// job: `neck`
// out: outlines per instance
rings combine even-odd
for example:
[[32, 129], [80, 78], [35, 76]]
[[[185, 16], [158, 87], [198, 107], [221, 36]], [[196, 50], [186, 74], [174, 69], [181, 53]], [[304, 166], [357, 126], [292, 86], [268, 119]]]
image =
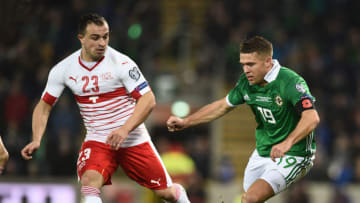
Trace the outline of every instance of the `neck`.
[[90, 62], [95, 62], [99, 60], [100, 58], [99, 59], [95, 59], [91, 57], [85, 53], [84, 49], [82, 49], [81, 52], [80, 56], [83, 61]]
[[267, 85], [269, 83], [264, 80], [263, 82], [259, 83], [259, 86], [263, 87]]
[[85, 53], [84, 55], [84, 50], [82, 49], [80, 56], [82, 60], [89, 62], [93, 62], [92, 61], [89, 57], [87, 57]]

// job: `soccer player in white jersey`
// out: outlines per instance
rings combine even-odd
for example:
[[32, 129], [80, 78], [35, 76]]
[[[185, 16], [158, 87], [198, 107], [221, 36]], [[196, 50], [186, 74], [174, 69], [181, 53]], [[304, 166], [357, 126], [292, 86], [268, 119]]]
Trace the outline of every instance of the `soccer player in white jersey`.
[[5, 166], [9, 158], [9, 155], [4, 145], [3, 145], [1, 137], [0, 138], [0, 175], [2, 174], [4, 169], [5, 169]]
[[154, 191], [159, 197], [168, 202], [187, 203], [189, 200], [183, 187], [178, 184], [173, 184], [157, 152], [143, 123], [155, 106], [155, 98], [147, 82], [135, 63], [128, 57], [108, 46], [109, 38], [109, 28], [105, 18], [97, 14], [88, 14], [81, 17], [79, 25], [79, 32], [78, 37], [81, 43], [81, 49], [66, 58], [53, 67], [49, 74], [47, 85], [39, 102], [34, 109], [32, 122], [33, 134], [33, 140], [22, 149], [22, 157], [27, 160], [32, 158], [32, 154], [39, 148], [46, 126], [51, 109], [61, 94], [65, 87], [69, 88], [75, 96], [87, 133], [78, 157], [77, 170], [81, 185], [81, 192], [85, 203], [101, 203], [100, 190], [103, 185], [111, 184], [111, 176], [120, 164], [126, 174], [137, 183]]

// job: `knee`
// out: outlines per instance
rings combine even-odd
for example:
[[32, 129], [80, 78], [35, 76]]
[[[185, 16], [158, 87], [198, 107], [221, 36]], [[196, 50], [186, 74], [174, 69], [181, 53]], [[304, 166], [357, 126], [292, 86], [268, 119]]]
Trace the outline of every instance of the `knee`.
[[242, 202], [245, 203], [261, 203], [261, 200], [256, 195], [249, 193], [244, 193], [242, 196]]
[[92, 180], [91, 176], [90, 176], [86, 174], [85, 174], [81, 177], [81, 181], [80, 181], [82, 186], [91, 186]]
[[82, 176], [80, 181], [82, 186], [89, 186], [97, 188], [99, 188], [104, 184], [104, 180], [101, 174], [96, 171], [90, 170], [88, 171], [86, 171]]

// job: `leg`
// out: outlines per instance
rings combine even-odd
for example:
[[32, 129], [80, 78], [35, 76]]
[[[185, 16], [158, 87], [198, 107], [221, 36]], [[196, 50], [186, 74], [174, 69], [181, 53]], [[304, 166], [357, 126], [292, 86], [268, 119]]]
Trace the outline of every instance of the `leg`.
[[101, 203], [100, 192], [100, 188], [105, 184], [111, 184], [111, 176], [116, 169], [117, 165], [116, 160], [112, 157], [115, 155], [105, 144], [93, 141], [89, 141], [84, 143], [80, 151], [77, 165], [78, 175], [80, 179], [81, 186], [81, 192], [84, 198], [83, 203]]
[[[300, 178], [304, 176], [311, 167], [312, 163], [313, 157], [299, 157], [286, 155], [285, 157], [276, 159], [276, 163], [267, 157], [261, 157], [254, 153], [249, 162], [245, 172], [244, 183], [245, 194], [244, 194], [242, 199], [243, 203], [263, 202], [275, 195], [286, 189], [290, 185], [295, 182]], [[254, 176], [256, 180], [252, 182]], [[262, 168], [264, 170], [259, 170], [258, 168]]]
[[82, 175], [81, 179], [81, 183], [82, 187], [81, 188], [81, 192], [84, 197], [84, 203], [100, 203], [102, 202], [100, 196], [100, 189], [103, 185], [104, 183], [104, 179], [102, 175], [98, 172], [94, 170], [88, 170]]
[[270, 170], [274, 167], [278, 166], [268, 158], [264, 158], [260, 156], [256, 150], [255, 150], [251, 156], [245, 170], [244, 177], [244, 181], [243, 185], [245, 193], [241, 197], [242, 203], [252, 203], [263, 202], [273, 196], [278, 192], [277, 186], [285, 183], [283, 176], [275, 170]]
[[180, 184], [174, 183], [172, 186], [165, 189], [157, 190], [153, 190], [155, 194], [165, 201], [167, 202], [178, 203], [190, 203], [185, 190]]
[[242, 196], [242, 203], [260, 203], [265, 201], [271, 197], [275, 194], [272, 188], [269, 183], [262, 179], [257, 179], [259, 180], [256, 180]]
[[184, 189], [181, 185], [177, 184], [172, 184], [172, 181], [168, 173], [165, 168], [163, 163], [152, 142], [147, 142], [132, 147], [122, 148], [118, 151], [119, 164], [128, 176], [139, 184], [153, 190], [155, 194], [165, 201], [176, 203], [189, 203], [186, 193]]
[[94, 170], [86, 170], [82, 176], [80, 181], [82, 186], [88, 186], [93, 187], [99, 189], [104, 185], [104, 179], [103, 177], [98, 171]]

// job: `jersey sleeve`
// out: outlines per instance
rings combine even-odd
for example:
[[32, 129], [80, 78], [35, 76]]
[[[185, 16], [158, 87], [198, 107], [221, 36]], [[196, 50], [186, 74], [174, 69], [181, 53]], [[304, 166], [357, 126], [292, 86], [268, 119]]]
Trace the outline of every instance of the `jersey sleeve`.
[[55, 66], [50, 72], [49, 74], [47, 83], [45, 89], [42, 94], [42, 100], [51, 105], [55, 105], [54, 104], [60, 96], [62, 93], [65, 87], [64, 81], [63, 79], [63, 75], [59, 67]]
[[143, 75], [135, 62], [130, 59], [128, 59], [129, 61], [123, 66], [121, 67], [125, 70], [122, 73], [121, 78], [124, 85], [126, 89], [131, 95], [134, 99], [138, 100], [141, 96], [150, 91], [151, 91], [151, 89], [148, 83]]
[[285, 94], [293, 106], [296, 106], [297, 103], [305, 98], [309, 99], [313, 102], [315, 102], [315, 99], [311, 94], [309, 90], [308, 86], [305, 81], [305, 80], [300, 77], [297, 78], [293, 80], [290, 80], [285, 90]]
[[226, 100], [229, 106], [236, 106], [244, 103], [243, 97], [241, 91], [241, 85], [240, 80], [239, 80], [235, 87], [230, 91], [226, 97]]

